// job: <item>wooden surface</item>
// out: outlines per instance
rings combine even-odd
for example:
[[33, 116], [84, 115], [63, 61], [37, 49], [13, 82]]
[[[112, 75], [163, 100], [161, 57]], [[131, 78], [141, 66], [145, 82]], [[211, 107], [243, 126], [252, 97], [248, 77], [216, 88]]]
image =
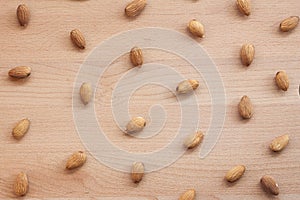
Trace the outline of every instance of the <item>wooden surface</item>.
[[[150, 199], [155, 196], [161, 199], [176, 199], [185, 189], [196, 188], [198, 199], [273, 199], [260, 189], [259, 180], [262, 175], [269, 174], [275, 177], [280, 187], [280, 195], [274, 199], [299, 199], [300, 191], [300, 132], [300, 105], [298, 89], [300, 81], [300, 26], [290, 33], [279, 33], [278, 27], [281, 20], [292, 15], [299, 15], [300, 5], [299, 0], [275, 1], [263, 0], [258, 1], [252, 0], [252, 14], [248, 17], [241, 16], [236, 9], [234, 0], [221, 0], [217, 1], [203, 0], [196, 1], [190, 0], [149, 0], [146, 8], [140, 16], [132, 20], [127, 19], [123, 14], [123, 10], [128, 1], [112, 0], [108, 1], [42, 0], [7, 1], [1, 0], [0, 15], [0, 85], [0, 131], [0, 195], [2, 199], [13, 198], [12, 185], [17, 173], [24, 170], [28, 175], [30, 182], [30, 189], [27, 198], [71, 198], [122, 197], [139, 197], [137, 199]], [[73, 84], [77, 73], [86, 56], [100, 43], [114, 34], [131, 29], [145, 27], [161, 27], [175, 30], [187, 35], [186, 24], [192, 17], [201, 20], [206, 29], [206, 38], [198, 41], [212, 58], [218, 69], [223, 80], [226, 93], [226, 117], [223, 132], [217, 144], [209, 156], [202, 160], [198, 158], [198, 150], [188, 152], [173, 164], [159, 171], [147, 174], [139, 185], [132, 184], [128, 174], [116, 171], [101, 164], [89, 154], [87, 164], [74, 173], [65, 173], [64, 166], [66, 159], [73, 151], [84, 149], [75, 128], [72, 113], [72, 96]], [[129, 139], [120, 132], [114, 123], [109, 102], [114, 84], [130, 67], [128, 55], [124, 55], [112, 65], [99, 85], [99, 90], [96, 95], [96, 103], [97, 116], [109, 138], [115, 145], [132, 152], [146, 152], [158, 149], [171, 140], [178, 127], [176, 115], [179, 111], [177, 103], [169, 99], [171, 92], [158, 86], [146, 86], [132, 97], [130, 106], [132, 114], [140, 113], [147, 116], [149, 106], [158, 102], [165, 106], [166, 111], [171, 113], [164, 128], [160, 134], [151, 139], [134, 141]], [[174, 55], [150, 50], [145, 52], [145, 62], [156, 62], [173, 66], [187, 77], [194, 77], [193, 71], [189, 65]], [[205, 120], [200, 128], [205, 131], [209, 128], [211, 113], [210, 97], [204, 81], [200, 78], [201, 87], [196, 94], [201, 101], [200, 110]], [[251, 97], [255, 110], [254, 118], [246, 122], [240, 119], [236, 109], [239, 99], [246, 94]], [[257, 50], [253, 64], [247, 69], [240, 64], [239, 49], [244, 42], [252, 42]], [[20, 141], [13, 140], [11, 130], [16, 122], [25, 117], [30, 118], [32, 125], [27, 135]], [[25, 81], [14, 81], [8, 78], [7, 73], [10, 68], [21, 65], [31, 66], [33, 70], [31, 77]], [[247, 170], [243, 178], [235, 184], [227, 184], [223, 178], [227, 170], [237, 164], [244, 164]], [[276, 155], [268, 150], [269, 143], [274, 137], [286, 133], [290, 135], [290, 143], [284, 151]], [[25, 3], [29, 6], [32, 16], [29, 26], [24, 29], [19, 26], [15, 14], [16, 9], [19, 3]], [[86, 37], [88, 47], [83, 51], [79, 51], [70, 43], [69, 32], [75, 28], [80, 29]], [[277, 70], [285, 70], [290, 78], [290, 89], [286, 92], [281, 92], [276, 88], [273, 78]]]

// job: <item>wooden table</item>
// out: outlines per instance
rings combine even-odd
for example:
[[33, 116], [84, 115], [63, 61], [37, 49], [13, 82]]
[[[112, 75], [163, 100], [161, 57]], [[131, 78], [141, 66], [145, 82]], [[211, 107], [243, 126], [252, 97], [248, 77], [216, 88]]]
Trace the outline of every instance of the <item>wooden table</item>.
[[[299, 15], [300, 5], [298, 0], [281, 1], [275, 0], [271, 2], [267, 0], [252, 1], [252, 14], [248, 17], [244, 17], [237, 11], [234, 0], [213, 1], [205, 0], [163, 0], [159, 1], [149, 0], [146, 8], [142, 14], [135, 19], [129, 19], [124, 16], [123, 9], [129, 1], [112, 0], [108, 1], [42, 0], [33, 0], [21, 1], [28, 5], [31, 11], [31, 20], [27, 28], [23, 28], [18, 25], [15, 12], [20, 0], [1, 1], [0, 34], [0, 103], [0, 150], [0, 195], [2, 199], [13, 198], [12, 185], [17, 173], [24, 170], [28, 175], [30, 182], [30, 189], [26, 197], [31, 198], [78, 198], [92, 199], [98, 197], [108, 197], [102, 199], [123, 199], [127, 197], [139, 199], [177, 199], [182, 192], [190, 188], [195, 188], [197, 192], [197, 199], [265, 199], [273, 198], [265, 194], [260, 187], [259, 180], [262, 175], [269, 174], [275, 177], [280, 187], [280, 195], [274, 199], [300, 199], [300, 142], [299, 138], [300, 118], [299, 84], [300, 76], [299, 57], [300, 27], [289, 33], [280, 33], [278, 27], [281, 20], [292, 15]], [[226, 94], [226, 117], [221, 137], [212, 152], [204, 159], [199, 159], [198, 154], [199, 149], [186, 153], [172, 165], [158, 171], [146, 174], [142, 182], [138, 185], [131, 183], [129, 174], [117, 171], [105, 166], [88, 153], [88, 161], [82, 168], [73, 173], [67, 173], [64, 169], [65, 161], [72, 152], [85, 149], [77, 133], [73, 119], [72, 106], [72, 92], [77, 73], [86, 57], [103, 41], [118, 33], [136, 28], [157, 27], [175, 30], [190, 37], [186, 30], [186, 23], [193, 18], [201, 20], [206, 30], [206, 38], [197, 41], [204, 48], [215, 63], [223, 81]], [[97, 116], [107, 137], [117, 146], [130, 152], [150, 152], [159, 149], [172, 140], [178, 128], [178, 102], [171, 98], [172, 92], [160, 86], [144, 86], [133, 95], [130, 102], [131, 115], [141, 114], [147, 116], [151, 104], [161, 103], [169, 114], [165, 125], [161, 132], [153, 138], [135, 140], [122, 134], [115, 124], [111, 110], [112, 91], [119, 78], [132, 67], [127, 54], [117, 59], [107, 70], [99, 83], [95, 99], [95, 107]], [[204, 120], [201, 124], [201, 130], [206, 132], [210, 125], [212, 105], [204, 77], [196, 76], [190, 65], [178, 57], [169, 53], [152, 50], [144, 50], [145, 62], [155, 62], [172, 66], [184, 76], [200, 79], [200, 88], [195, 94], [201, 101], [199, 109]], [[240, 97], [246, 94], [251, 98], [254, 105], [255, 113], [252, 119], [246, 122], [239, 117], [237, 107]], [[246, 42], [254, 43], [256, 51], [255, 59], [251, 67], [243, 67], [240, 62], [239, 53], [241, 45]], [[227, 184], [224, 180], [225, 172], [236, 164], [244, 164], [247, 169], [243, 178], [234, 184]], [[15, 81], [7, 77], [8, 69], [21, 65], [33, 67], [32, 75], [27, 80]], [[31, 120], [31, 127], [26, 136], [19, 141], [12, 138], [11, 130], [17, 121], [27, 117]], [[290, 143], [286, 149], [280, 153], [272, 153], [268, 148], [269, 143], [274, 137], [286, 133], [290, 135]], [[81, 29], [87, 39], [87, 48], [81, 51], [72, 45], [68, 33], [75, 28]], [[273, 79], [277, 70], [286, 70], [290, 80], [290, 89], [286, 92], [278, 91]]]

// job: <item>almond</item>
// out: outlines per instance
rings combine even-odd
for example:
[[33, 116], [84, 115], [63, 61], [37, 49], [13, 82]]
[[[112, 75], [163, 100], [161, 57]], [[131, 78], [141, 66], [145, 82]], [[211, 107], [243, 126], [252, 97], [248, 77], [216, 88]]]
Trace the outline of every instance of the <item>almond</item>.
[[141, 181], [143, 177], [144, 173], [144, 164], [140, 162], [135, 162], [134, 164], [133, 162], [131, 174], [131, 178], [134, 183], [137, 183]]
[[243, 65], [248, 66], [251, 64], [254, 58], [255, 53], [255, 49], [253, 45], [251, 44], [244, 44], [241, 49], [240, 55], [241, 59]]
[[189, 93], [198, 88], [199, 84], [199, 81], [195, 80], [188, 79], [190, 80], [185, 80], [179, 83], [176, 89], [177, 93], [182, 94], [184, 94]]
[[249, 97], [245, 95], [245, 96], [242, 97], [239, 104], [238, 105], [238, 110], [242, 118], [243, 117], [245, 119], [250, 119], [252, 117], [253, 113], [253, 107]]
[[297, 16], [291, 16], [291, 17], [284, 19], [280, 24], [280, 30], [283, 32], [287, 32], [294, 29], [298, 25], [299, 21], [299, 17]]
[[197, 132], [192, 134], [187, 137], [184, 143], [184, 146], [189, 149], [191, 149], [197, 146], [202, 142], [204, 135], [201, 131], [199, 131]]
[[70, 32], [70, 37], [74, 45], [76, 45], [78, 48], [83, 49], [85, 48], [86, 44], [85, 38], [84, 37], [82, 33], [77, 29], [75, 29]]
[[18, 196], [22, 196], [26, 195], [26, 194], [28, 191], [29, 185], [27, 175], [23, 172], [22, 172], [18, 174], [13, 186], [13, 190], [16, 195]]
[[282, 150], [288, 145], [289, 141], [289, 135], [286, 134], [281, 136], [274, 138], [276, 139], [273, 139], [270, 145], [271, 146], [269, 146], [272, 151], [277, 152]]
[[251, 12], [251, 8], [249, 0], [237, 0], [237, 2], [236, 3], [238, 8], [241, 13], [247, 16], [249, 16]]
[[232, 168], [232, 169], [228, 171], [225, 177], [225, 179], [229, 182], [234, 182], [241, 178], [245, 172], [246, 169], [244, 165], [239, 165]]
[[143, 54], [141, 49], [137, 47], [133, 47], [130, 52], [130, 57], [131, 61], [134, 66], [141, 66], [143, 63]]
[[87, 83], [85, 82], [81, 85], [80, 90], [80, 96], [83, 103], [85, 105], [89, 103], [91, 99], [92, 95], [92, 88], [90, 83]]
[[143, 11], [145, 7], [147, 2], [145, 1], [147, 0], [134, 0], [128, 4], [125, 9], [125, 14], [129, 17], [134, 17], [138, 15]]
[[29, 76], [30, 76], [31, 72], [31, 68], [26, 66], [19, 66], [17, 67], [16, 67], [12, 69], [8, 72], [8, 75], [11, 77], [20, 79], [25, 78]]
[[278, 71], [276, 74], [275, 79], [276, 85], [277, 83], [278, 88], [284, 91], [287, 91], [289, 87], [289, 79], [285, 71]]
[[274, 178], [268, 175], [266, 175], [261, 178], [260, 182], [262, 186], [265, 191], [274, 195], [278, 195], [279, 193], [279, 187], [275, 180], [274, 179]]
[[146, 125], [146, 120], [142, 117], [135, 117], [131, 119], [128, 123], [126, 127], [125, 133], [130, 134], [142, 131], [143, 129]]
[[73, 169], [80, 167], [85, 163], [87, 158], [86, 154], [82, 151], [80, 151], [73, 153], [73, 154], [68, 160], [66, 164], [66, 169], [70, 170]]
[[194, 189], [190, 189], [186, 191], [180, 196], [179, 200], [195, 200], [196, 195], [196, 191]]
[[22, 4], [18, 6], [17, 11], [17, 18], [18, 20], [20, 25], [23, 26], [27, 26], [29, 22], [30, 18], [30, 13], [29, 8], [24, 4]]
[[21, 139], [28, 131], [30, 126], [30, 121], [27, 119], [21, 119], [23, 120], [19, 121], [13, 129], [12, 132], [13, 137], [17, 139]]
[[187, 27], [191, 34], [195, 35], [194, 36], [202, 38], [205, 37], [205, 32], [203, 24], [198, 21], [195, 19], [194, 19], [189, 22]]

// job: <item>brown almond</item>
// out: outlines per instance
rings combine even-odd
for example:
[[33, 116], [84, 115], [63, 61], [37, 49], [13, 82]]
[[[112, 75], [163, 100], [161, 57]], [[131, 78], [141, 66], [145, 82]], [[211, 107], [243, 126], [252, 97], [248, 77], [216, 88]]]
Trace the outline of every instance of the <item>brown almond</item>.
[[197, 146], [202, 142], [204, 135], [201, 131], [199, 131], [197, 132], [192, 134], [187, 137], [184, 143], [184, 146], [189, 149], [191, 149]]
[[143, 129], [146, 125], [146, 120], [142, 117], [135, 117], [131, 119], [128, 123], [126, 127], [125, 133], [130, 134], [142, 131]]
[[131, 174], [131, 178], [134, 183], [138, 183], [142, 180], [144, 173], [144, 164], [141, 162], [135, 162], [134, 164], [133, 162]]
[[125, 9], [125, 14], [129, 17], [134, 17], [140, 14], [144, 9], [146, 5], [147, 1], [145, 0], [134, 0], [128, 4]]
[[27, 175], [23, 172], [22, 172], [18, 174], [15, 181], [13, 186], [13, 190], [15, 194], [15, 195], [20, 196], [25, 196], [28, 191], [29, 185]]
[[92, 88], [90, 83], [87, 83], [85, 82], [81, 85], [80, 90], [80, 96], [83, 103], [85, 105], [89, 103], [91, 99], [92, 95]]
[[251, 64], [254, 58], [255, 53], [255, 49], [253, 45], [251, 44], [244, 44], [241, 49], [240, 55], [241, 59], [243, 65], [248, 66]]
[[280, 30], [283, 32], [287, 32], [294, 29], [298, 25], [299, 21], [299, 17], [297, 16], [293, 16], [289, 17], [283, 20], [280, 24]]
[[251, 10], [250, 1], [248, 0], [237, 0], [237, 2], [236, 3], [238, 8], [241, 13], [247, 16], [249, 16], [251, 12]]
[[8, 73], [9, 76], [15, 78], [20, 79], [25, 78], [29, 76], [30, 76], [31, 72], [31, 68], [26, 66], [19, 66], [17, 67], [16, 67], [10, 70]]
[[289, 79], [285, 71], [278, 71], [276, 74], [275, 79], [276, 85], [277, 83], [278, 88], [284, 91], [287, 91], [289, 87]]
[[238, 110], [240, 115], [245, 119], [250, 119], [252, 117], [253, 113], [253, 107], [251, 101], [249, 97], [245, 95], [245, 96], [242, 97], [239, 104], [238, 105]]
[[131, 61], [134, 66], [141, 66], [143, 63], [143, 54], [141, 49], [137, 47], [133, 47], [130, 52], [130, 57]]
[[70, 37], [74, 45], [76, 45], [78, 48], [83, 49], [85, 48], [86, 44], [85, 38], [84, 37], [82, 33], [77, 29], [75, 29], [70, 32]]
[[289, 141], [289, 135], [286, 134], [281, 136], [274, 138], [276, 139], [273, 139], [269, 147], [270, 147], [271, 150], [275, 152], [278, 152], [282, 150], [288, 145]]
[[241, 178], [245, 172], [246, 169], [244, 165], [239, 165], [232, 168], [232, 169], [228, 171], [225, 177], [225, 179], [229, 182], [234, 182]]
[[17, 11], [17, 18], [19, 22], [20, 25], [23, 26], [27, 26], [29, 22], [30, 18], [30, 13], [29, 8], [24, 4], [22, 4], [18, 6]]
[[86, 152], [80, 151], [73, 153], [71, 157], [67, 160], [66, 167], [66, 169], [70, 170], [73, 169], [80, 167], [86, 162], [87, 157], [85, 153]]
[[23, 120], [19, 121], [13, 129], [12, 132], [13, 137], [17, 139], [21, 139], [28, 131], [30, 126], [30, 121], [27, 119], [21, 119]]
[[180, 196], [179, 200], [195, 200], [196, 195], [196, 191], [194, 189], [190, 189], [186, 191]]
[[184, 94], [189, 93], [198, 88], [199, 84], [199, 81], [190, 79], [189, 80], [185, 80], [179, 83], [176, 89], [177, 93], [182, 94]]
[[203, 38], [204, 36], [205, 38], [205, 32], [203, 24], [198, 21], [195, 19], [191, 20], [188, 24], [188, 26], [187, 26], [190, 33], [197, 37]]
[[274, 195], [278, 195], [279, 193], [279, 187], [274, 178], [268, 175], [266, 175], [261, 178], [260, 182], [262, 186], [265, 191]]

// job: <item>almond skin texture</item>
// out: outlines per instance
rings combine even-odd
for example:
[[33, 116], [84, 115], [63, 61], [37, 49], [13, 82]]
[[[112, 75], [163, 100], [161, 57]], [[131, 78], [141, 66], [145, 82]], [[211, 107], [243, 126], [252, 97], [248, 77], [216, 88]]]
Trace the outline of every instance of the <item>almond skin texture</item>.
[[228, 171], [225, 177], [225, 179], [229, 182], [234, 182], [241, 178], [245, 172], [246, 169], [244, 165], [239, 165], [232, 168], [232, 169]]
[[13, 186], [13, 190], [15, 194], [15, 195], [20, 196], [25, 196], [28, 191], [29, 185], [27, 175], [24, 173], [22, 172], [18, 174], [14, 184]]
[[240, 114], [242, 118], [246, 119], [250, 119], [252, 117], [253, 113], [253, 107], [249, 97], [245, 95], [245, 96], [242, 97], [239, 104], [238, 103], [238, 108], [239, 114]]
[[18, 6], [17, 11], [17, 18], [19, 22], [20, 25], [23, 26], [27, 26], [29, 22], [30, 18], [30, 13], [29, 8], [24, 4], [22, 4]]
[[70, 32], [70, 37], [74, 45], [75, 45], [79, 48], [81, 49], [85, 49], [86, 45], [86, 43], [85, 39], [83, 35], [78, 29], [75, 29]]
[[261, 178], [260, 182], [264, 190], [269, 193], [274, 195], [278, 195], [279, 193], [279, 187], [274, 178], [268, 175], [266, 175]]
[[85, 82], [81, 85], [80, 90], [80, 96], [83, 103], [85, 105], [89, 103], [91, 99], [92, 95], [92, 88], [90, 84], [91, 83], [87, 83]]
[[73, 169], [80, 167], [85, 163], [87, 158], [86, 154], [82, 151], [80, 151], [73, 153], [73, 154], [68, 160], [66, 164], [66, 169], [70, 170]]
[[191, 20], [188, 24], [188, 26], [187, 26], [190, 33], [197, 37], [203, 38], [204, 36], [205, 38], [205, 33], [204, 26], [201, 24], [203, 23], [201, 23], [195, 19]]
[[197, 146], [202, 142], [204, 135], [201, 131], [199, 131], [197, 132], [192, 134], [187, 137], [184, 143], [184, 146], [189, 149], [195, 148]]
[[147, 1], [145, 0], [134, 0], [128, 4], [125, 9], [125, 14], [129, 17], [134, 17], [140, 14], [144, 9], [146, 5]]
[[291, 16], [291, 17], [284, 19], [280, 24], [280, 30], [283, 32], [287, 32], [292, 30], [297, 27], [297, 26], [299, 22], [299, 17], [297, 16]]
[[282, 150], [288, 145], [289, 141], [289, 135], [286, 134], [281, 136], [274, 138], [276, 139], [273, 139], [269, 147], [270, 147], [271, 150], [275, 152], [278, 152]]
[[144, 164], [140, 162], [137, 162], [133, 163], [132, 167], [131, 178], [134, 183], [138, 183], [142, 180], [144, 173]]
[[254, 58], [255, 53], [255, 49], [253, 45], [251, 44], [244, 44], [241, 49], [240, 55], [241, 59], [243, 65], [248, 66], [251, 64]]
[[279, 89], [284, 90], [282, 91], [287, 91], [289, 87], [289, 79], [285, 71], [280, 71], [278, 72], [277, 72], [275, 77], [275, 81]]
[[249, 16], [251, 12], [251, 8], [249, 0], [237, 0], [237, 6], [240, 12], [245, 15], [248, 16]]
[[20, 139], [28, 132], [30, 125], [30, 121], [27, 119], [21, 119], [23, 120], [19, 121], [13, 129], [12, 132], [13, 137], [16, 139]]
[[126, 127], [125, 133], [126, 132], [127, 134], [131, 134], [139, 132], [143, 130], [143, 129], [146, 125], [146, 120], [142, 117], [135, 117], [130, 120], [132, 121], [129, 121]]
[[16, 67], [12, 69], [8, 72], [8, 74], [10, 77], [20, 79], [25, 78], [29, 76], [30, 76], [31, 72], [31, 68], [26, 66], [19, 66], [17, 67]]
[[196, 195], [196, 191], [194, 189], [190, 189], [186, 191], [180, 196], [179, 200], [195, 200]]
[[194, 80], [188, 79], [190, 80], [185, 80], [179, 83], [176, 89], [177, 93], [182, 94], [184, 94], [189, 93], [198, 88], [199, 84], [200, 83], [196, 80]]
[[130, 52], [130, 57], [131, 61], [134, 66], [141, 66], [143, 63], [143, 54], [141, 49], [137, 47], [133, 47]]

